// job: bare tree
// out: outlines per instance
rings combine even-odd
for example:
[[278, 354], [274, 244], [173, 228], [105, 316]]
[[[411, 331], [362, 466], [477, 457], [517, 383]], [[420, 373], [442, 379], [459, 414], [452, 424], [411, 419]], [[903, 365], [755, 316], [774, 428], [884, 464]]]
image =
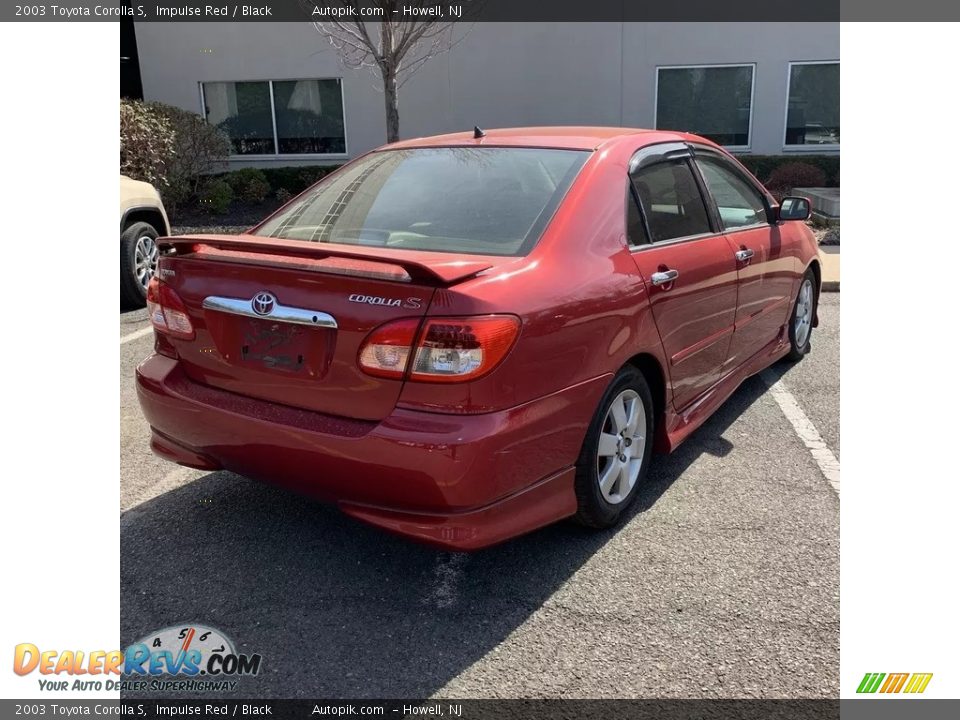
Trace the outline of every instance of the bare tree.
[[[368, 67], [382, 79], [386, 118], [387, 142], [396, 142], [399, 138], [398, 91], [420, 67], [432, 57], [447, 51], [466, 35], [457, 31], [457, 26], [466, 27], [463, 22], [404, 20], [406, 8], [430, 8], [436, 6], [436, 0], [337, 0], [336, 4], [350, 14], [343, 19], [314, 22], [316, 29], [339, 53], [344, 65], [351, 68]], [[379, 8], [380, 21], [365, 22], [360, 14], [360, 7]], [[301, 4], [313, 15], [314, 5], [307, 0], [301, 0]]]

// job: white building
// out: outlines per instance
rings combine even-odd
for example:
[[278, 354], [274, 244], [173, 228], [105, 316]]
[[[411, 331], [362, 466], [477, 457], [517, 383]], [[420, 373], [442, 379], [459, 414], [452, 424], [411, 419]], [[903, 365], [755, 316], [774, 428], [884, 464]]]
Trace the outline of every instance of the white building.
[[[527, 23], [477, 23], [453, 50], [432, 59], [400, 90], [401, 137], [410, 137], [489, 127], [540, 125], [600, 125], [680, 129], [705, 135], [741, 154], [839, 154], [839, 24], [826, 23]], [[385, 143], [384, 104], [378, 78], [366, 70], [344, 69], [336, 53], [309, 23], [148, 23], [135, 26], [144, 99], [165, 102], [202, 113], [229, 132], [234, 146], [233, 167], [338, 163]]]

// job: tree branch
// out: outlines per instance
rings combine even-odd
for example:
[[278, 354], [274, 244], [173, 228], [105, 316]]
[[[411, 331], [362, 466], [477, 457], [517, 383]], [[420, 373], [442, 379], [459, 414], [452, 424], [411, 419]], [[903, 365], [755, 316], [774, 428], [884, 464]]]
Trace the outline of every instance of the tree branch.
[[[372, 0], [372, 5], [381, 9], [381, 20], [368, 23], [361, 19], [360, 7], [371, 7], [371, 0], [335, 0], [338, 6], [352, 12], [344, 16], [352, 19], [336, 18], [324, 21], [313, 21], [314, 28], [338, 51], [342, 64], [350, 68], [376, 67], [389, 91], [387, 100], [388, 136], [395, 139], [397, 132], [396, 90], [403, 86], [429, 59], [449, 50], [463, 40], [472, 28], [472, 22], [460, 37], [456, 37], [455, 27], [464, 22], [413, 21], [401, 21], [394, 18], [402, 17], [401, 3], [417, 7], [432, 7], [436, 0]], [[297, 0], [302, 9], [312, 18], [315, 5], [309, 0]], [[370, 31], [376, 27], [377, 37]]]

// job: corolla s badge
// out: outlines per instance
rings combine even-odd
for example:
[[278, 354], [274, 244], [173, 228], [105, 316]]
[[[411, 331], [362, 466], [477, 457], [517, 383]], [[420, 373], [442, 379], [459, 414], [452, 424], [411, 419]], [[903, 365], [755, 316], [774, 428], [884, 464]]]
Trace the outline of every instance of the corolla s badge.
[[404, 300], [377, 296], [372, 296], [360, 294], [351, 294], [348, 298], [348, 302], [360, 303], [390, 307], [403, 307], [413, 309], [418, 309], [421, 307], [422, 299], [412, 297]]
[[275, 296], [270, 293], [265, 291], [261, 291], [256, 294], [251, 301], [252, 310], [258, 315], [263, 316], [269, 315], [274, 309], [277, 303]]

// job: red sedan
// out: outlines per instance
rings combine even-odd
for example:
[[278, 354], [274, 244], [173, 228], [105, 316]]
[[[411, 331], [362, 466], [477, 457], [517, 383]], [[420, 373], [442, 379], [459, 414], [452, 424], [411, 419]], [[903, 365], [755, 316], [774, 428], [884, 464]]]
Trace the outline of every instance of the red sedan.
[[570, 516], [590, 527], [610, 527], [624, 514], [644, 481], [652, 451], [669, 452], [685, 439], [748, 377], [785, 356], [797, 361], [808, 351], [817, 316], [820, 273], [816, 243], [804, 221], [811, 212], [806, 198], [788, 198], [778, 203], [733, 157], [704, 138], [675, 132], [570, 127], [518, 129], [456, 134], [397, 143], [360, 157], [312, 187], [244, 235], [168, 237], [147, 297], [156, 350], [137, 370], [138, 391], [156, 454], [204, 471], [226, 469], [336, 503], [343, 512], [383, 528], [442, 547], [475, 550]]

